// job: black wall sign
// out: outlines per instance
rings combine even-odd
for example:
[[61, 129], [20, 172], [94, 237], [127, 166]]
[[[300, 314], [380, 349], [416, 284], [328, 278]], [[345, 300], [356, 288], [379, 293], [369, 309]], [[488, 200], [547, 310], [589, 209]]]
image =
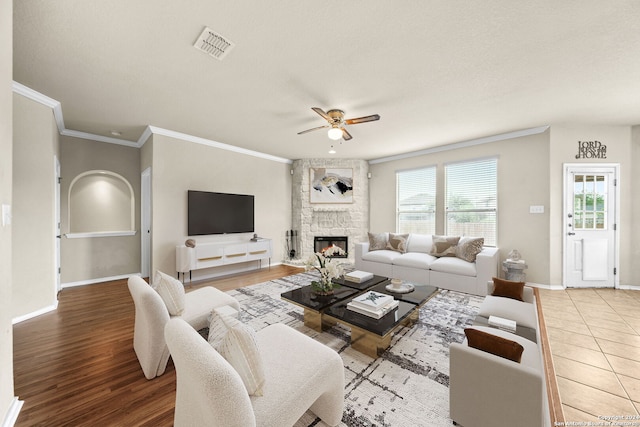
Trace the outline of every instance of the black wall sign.
[[578, 153], [575, 157], [576, 159], [595, 158], [602, 159], [606, 159], [606, 154], [607, 146], [603, 144], [599, 141], [578, 141]]

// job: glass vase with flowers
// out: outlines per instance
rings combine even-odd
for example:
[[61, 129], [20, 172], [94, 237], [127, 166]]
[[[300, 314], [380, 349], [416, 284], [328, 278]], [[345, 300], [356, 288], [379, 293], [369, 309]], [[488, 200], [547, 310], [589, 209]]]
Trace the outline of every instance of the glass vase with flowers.
[[311, 282], [312, 290], [318, 295], [332, 295], [334, 292], [334, 288], [340, 286], [332, 282], [332, 279], [342, 276], [343, 272], [342, 266], [337, 262], [332, 261], [332, 257], [336, 255], [344, 255], [345, 253], [343, 249], [335, 245], [332, 245], [310, 256], [306, 261], [305, 266], [307, 271], [315, 270], [320, 273], [320, 280]]

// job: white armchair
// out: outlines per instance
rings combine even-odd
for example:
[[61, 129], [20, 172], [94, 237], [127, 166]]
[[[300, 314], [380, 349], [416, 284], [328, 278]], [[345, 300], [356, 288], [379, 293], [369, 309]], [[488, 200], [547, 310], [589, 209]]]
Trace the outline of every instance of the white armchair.
[[[128, 280], [128, 287], [134, 302], [135, 310], [135, 317], [133, 347], [146, 379], [152, 379], [164, 373], [170, 354], [164, 339], [164, 327], [171, 317], [164, 302], [160, 296], [145, 280], [138, 276], [131, 276]], [[236, 299], [213, 287], [204, 287], [186, 293], [184, 311], [180, 317], [186, 321], [195, 331], [208, 326], [208, 316], [214, 308], [228, 305], [239, 311], [240, 307]]]
[[172, 319], [166, 324], [165, 335], [176, 368], [177, 388], [174, 425], [178, 427], [185, 426], [271, 426], [276, 427], [291, 426], [309, 409], [331, 427], [341, 422], [344, 402], [344, 369], [342, 359], [334, 350], [283, 324], [274, 324], [266, 327], [256, 333], [258, 348], [264, 365], [265, 379], [262, 396], [249, 396], [240, 376], [230, 364], [201, 336], [180, 319]]

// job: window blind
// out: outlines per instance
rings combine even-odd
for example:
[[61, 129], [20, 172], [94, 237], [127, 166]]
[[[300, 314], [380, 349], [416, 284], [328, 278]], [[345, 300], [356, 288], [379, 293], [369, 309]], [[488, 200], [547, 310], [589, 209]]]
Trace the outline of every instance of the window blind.
[[450, 164], [445, 165], [445, 192], [446, 214], [446, 235], [452, 235], [478, 237], [484, 237], [486, 246], [495, 246], [497, 241], [497, 158], [490, 158]]
[[397, 183], [397, 224], [396, 228], [398, 233], [410, 233], [431, 234], [435, 233], [436, 184], [436, 167], [430, 167], [405, 171], [399, 171], [396, 173]]

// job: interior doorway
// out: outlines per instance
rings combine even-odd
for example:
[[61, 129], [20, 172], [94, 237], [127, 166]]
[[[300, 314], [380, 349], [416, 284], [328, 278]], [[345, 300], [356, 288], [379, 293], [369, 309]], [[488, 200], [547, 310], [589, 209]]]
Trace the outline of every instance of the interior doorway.
[[619, 193], [618, 189], [619, 173], [619, 165], [615, 164], [600, 165], [596, 164], [564, 164], [564, 222], [563, 227], [564, 235], [563, 286], [568, 287], [613, 287], [617, 286], [618, 253]]
[[150, 277], [151, 265], [151, 235], [150, 231], [151, 227], [151, 168], [149, 167], [142, 172], [141, 177], [141, 277]]
[[57, 294], [62, 290], [61, 283], [61, 219], [61, 166], [58, 157], [54, 155], [54, 177], [55, 199], [54, 203], [55, 207], [55, 261], [56, 293]]

